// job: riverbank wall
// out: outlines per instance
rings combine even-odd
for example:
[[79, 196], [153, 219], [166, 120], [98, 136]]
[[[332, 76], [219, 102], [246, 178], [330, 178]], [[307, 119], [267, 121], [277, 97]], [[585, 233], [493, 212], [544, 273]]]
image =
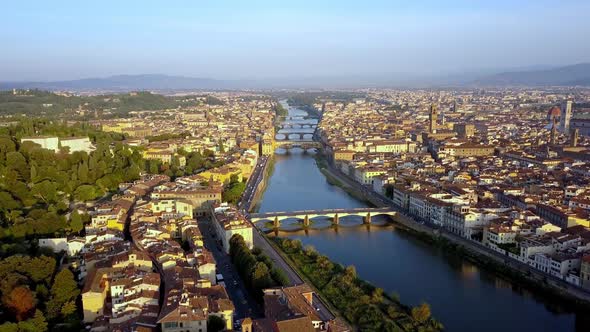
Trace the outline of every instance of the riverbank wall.
[[262, 172], [262, 178], [260, 182], [256, 188], [254, 193], [249, 212], [256, 211], [258, 208], [259, 204], [262, 199], [267, 186], [269, 180], [274, 170], [274, 165], [275, 161], [274, 159], [274, 155], [271, 155], [266, 163]]

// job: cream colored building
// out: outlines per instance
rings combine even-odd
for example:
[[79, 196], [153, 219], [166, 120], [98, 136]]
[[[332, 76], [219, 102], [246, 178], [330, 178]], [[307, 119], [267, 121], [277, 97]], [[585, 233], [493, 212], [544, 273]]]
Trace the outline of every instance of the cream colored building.
[[219, 238], [222, 242], [223, 249], [227, 253], [229, 253], [229, 242], [232, 236], [236, 234], [241, 235], [249, 248], [253, 249], [253, 241], [252, 234], [253, 228], [251, 224], [235, 207], [231, 206], [227, 203], [215, 204], [212, 209], [213, 223], [214, 228]]

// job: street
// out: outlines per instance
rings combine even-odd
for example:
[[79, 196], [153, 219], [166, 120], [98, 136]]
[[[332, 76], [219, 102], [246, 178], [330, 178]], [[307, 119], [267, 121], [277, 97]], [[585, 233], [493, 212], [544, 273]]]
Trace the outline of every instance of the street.
[[266, 167], [268, 160], [268, 156], [261, 156], [258, 161], [258, 162], [249, 178], [247, 182], [246, 188], [239, 203], [238, 204], [238, 208], [243, 211], [246, 216], [249, 211], [253, 200], [258, 186], [262, 180], [264, 175], [264, 171]]
[[250, 294], [232, 263], [230, 257], [226, 253], [221, 250], [213, 236], [214, 232], [210, 219], [201, 218], [199, 222], [199, 228], [203, 236], [205, 246], [213, 255], [216, 262], [217, 273], [222, 274], [224, 279], [225, 287], [231, 300], [234, 304], [236, 310], [234, 320], [241, 319], [246, 317], [257, 318], [263, 317], [263, 311], [261, 307]]

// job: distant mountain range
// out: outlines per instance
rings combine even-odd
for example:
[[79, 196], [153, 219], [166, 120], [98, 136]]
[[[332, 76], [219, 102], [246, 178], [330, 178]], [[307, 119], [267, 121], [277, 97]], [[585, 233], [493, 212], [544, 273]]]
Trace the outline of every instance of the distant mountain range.
[[200, 89], [227, 89], [238, 88], [242, 82], [222, 81], [209, 78], [199, 78], [153, 74], [146, 74], [144, 75], [120, 75], [101, 78], [91, 78], [75, 80], [46, 82], [0, 82], [0, 89], [25, 88], [34, 88], [52, 90], [72, 90], [76, 91], [83, 90], [131, 91], [134, 90], [177, 90]]
[[432, 76], [421, 76], [409, 74], [391, 74], [369, 75], [272, 79], [248, 80], [220, 80], [209, 78], [200, 78], [154, 74], [136, 75], [121, 75], [102, 78], [93, 78], [63, 81], [43, 82], [0, 82], [0, 91], [15, 88], [35, 88], [47, 90], [94, 91], [110, 91], [114, 92], [140, 90], [163, 91], [198, 90], [264, 89], [275, 88], [311, 88], [318, 89], [368, 87], [430, 87], [453, 86], [461, 87], [480, 86], [590, 86], [590, 62], [573, 65], [558, 67], [538, 66], [523, 70], [507, 71], [501, 72], [485, 71]]
[[488, 76], [478, 79], [473, 82], [476, 85], [501, 86], [573, 86], [577, 85], [586, 86], [590, 86], [590, 63], [579, 64], [540, 70], [518, 71], [500, 73]]

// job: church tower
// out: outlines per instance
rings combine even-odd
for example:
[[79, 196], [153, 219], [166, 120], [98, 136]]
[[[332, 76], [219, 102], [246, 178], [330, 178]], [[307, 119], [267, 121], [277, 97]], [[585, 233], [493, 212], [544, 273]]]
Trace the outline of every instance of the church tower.
[[431, 133], [435, 133], [437, 128], [438, 114], [438, 110], [436, 105], [435, 104], [431, 104], [430, 108], [429, 121], [429, 132]]
[[560, 129], [562, 133], [566, 134], [564, 135], [569, 135], [570, 127], [570, 122], [573, 114], [572, 113], [572, 104], [573, 104], [572, 100], [567, 100], [566, 102], [562, 104], [561, 109]]
[[556, 120], [557, 119], [553, 118], [552, 129], [551, 127], [550, 136], [550, 143], [551, 145], [555, 145], [556, 143], [557, 129], [557, 125]]

